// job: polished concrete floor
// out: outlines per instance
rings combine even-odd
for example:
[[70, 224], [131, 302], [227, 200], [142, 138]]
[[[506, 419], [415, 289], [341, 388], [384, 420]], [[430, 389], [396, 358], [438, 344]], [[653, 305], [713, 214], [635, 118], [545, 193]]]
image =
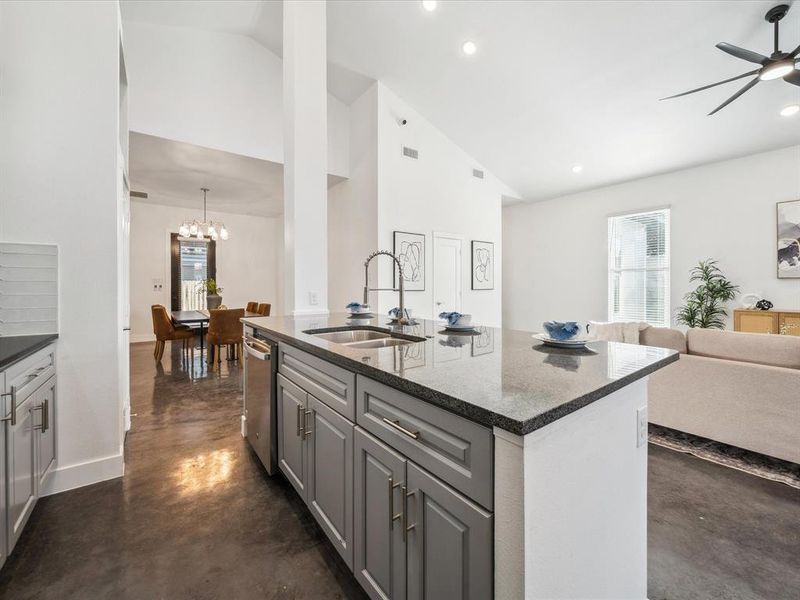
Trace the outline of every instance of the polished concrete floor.
[[[237, 366], [224, 363], [221, 371], [209, 374], [197, 361], [191, 368], [181, 363], [179, 351], [166, 352], [161, 366], [154, 365], [151, 344], [132, 345], [132, 386], [133, 428], [126, 441], [126, 477], [41, 499], [19, 543], [0, 575], [0, 599], [121, 599], [216, 600], [261, 598], [312, 599], [365, 597], [298, 498], [281, 477], [267, 478], [239, 434], [241, 374]], [[708, 599], [732, 600], [796, 598], [800, 585], [800, 496], [799, 491], [651, 445], [649, 485], [649, 596], [651, 600]]]

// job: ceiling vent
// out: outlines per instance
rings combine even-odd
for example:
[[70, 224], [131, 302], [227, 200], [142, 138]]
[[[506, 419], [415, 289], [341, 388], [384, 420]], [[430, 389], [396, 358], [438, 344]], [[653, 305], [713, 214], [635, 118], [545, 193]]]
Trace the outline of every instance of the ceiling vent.
[[418, 159], [418, 150], [409, 147], [403, 146], [403, 156], [408, 157], [414, 159]]
[[484, 179], [484, 173], [482, 170], [476, 169], [473, 168], [472, 173], [473, 177], [480, 179]]

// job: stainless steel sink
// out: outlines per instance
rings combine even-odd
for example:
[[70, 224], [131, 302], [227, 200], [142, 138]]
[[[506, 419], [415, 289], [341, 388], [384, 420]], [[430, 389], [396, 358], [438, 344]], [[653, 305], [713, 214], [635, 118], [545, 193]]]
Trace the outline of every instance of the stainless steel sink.
[[357, 328], [340, 329], [331, 331], [325, 329], [305, 331], [305, 333], [326, 341], [354, 348], [365, 349], [373, 349], [406, 345], [426, 341], [422, 338], [403, 334], [398, 334], [361, 327]]
[[406, 345], [416, 343], [411, 340], [392, 337], [387, 337], [387, 338], [348, 343], [343, 345], [353, 348], [366, 349], [371, 349]]
[[312, 333], [314, 336], [327, 341], [340, 344], [345, 344], [390, 338], [390, 334], [374, 330], [352, 329], [353, 330], [336, 331], [325, 333]]

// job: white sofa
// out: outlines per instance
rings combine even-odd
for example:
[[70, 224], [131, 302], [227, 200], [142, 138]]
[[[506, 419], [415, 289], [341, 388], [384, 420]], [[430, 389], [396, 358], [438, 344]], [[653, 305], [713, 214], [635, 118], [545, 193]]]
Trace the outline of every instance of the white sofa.
[[680, 330], [650, 327], [640, 332], [640, 344], [674, 349], [682, 353], [680, 360], [652, 374], [649, 383], [649, 420], [653, 423], [800, 464], [800, 337], [744, 333], [714, 330], [691, 329], [684, 335]]

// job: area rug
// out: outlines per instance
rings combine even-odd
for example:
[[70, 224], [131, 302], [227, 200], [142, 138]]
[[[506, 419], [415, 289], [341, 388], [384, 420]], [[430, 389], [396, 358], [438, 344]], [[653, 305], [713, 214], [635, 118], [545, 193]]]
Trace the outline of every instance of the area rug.
[[704, 438], [657, 425], [649, 424], [649, 442], [673, 450], [694, 455], [699, 458], [748, 473], [762, 478], [782, 483], [800, 490], [800, 465]]

